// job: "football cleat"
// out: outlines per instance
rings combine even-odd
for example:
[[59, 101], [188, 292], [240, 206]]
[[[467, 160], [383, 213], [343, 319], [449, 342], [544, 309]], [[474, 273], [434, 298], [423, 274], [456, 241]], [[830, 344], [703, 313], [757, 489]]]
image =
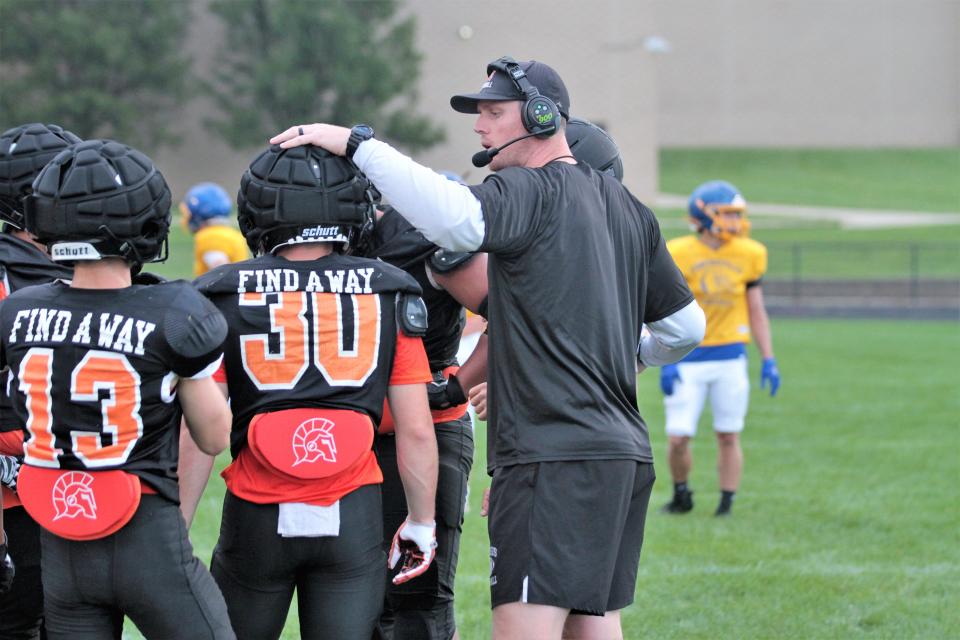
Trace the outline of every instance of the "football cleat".
[[694, 504], [692, 499], [693, 491], [686, 491], [684, 492], [675, 492], [672, 500], [661, 508], [661, 513], [672, 514], [681, 514], [690, 512], [693, 508]]

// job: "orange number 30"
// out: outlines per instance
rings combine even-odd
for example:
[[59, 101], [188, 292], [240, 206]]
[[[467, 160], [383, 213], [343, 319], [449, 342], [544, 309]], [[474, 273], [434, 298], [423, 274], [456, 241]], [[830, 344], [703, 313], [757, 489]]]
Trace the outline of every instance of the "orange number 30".
[[[140, 413], [141, 404], [140, 377], [124, 355], [105, 351], [91, 350], [74, 369], [71, 376], [71, 401], [78, 403], [99, 403], [103, 422], [100, 431], [71, 430], [71, 451], [89, 468], [115, 466], [124, 463], [143, 434], [143, 425]], [[27, 427], [30, 437], [25, 446], [25, 459], [31, 465], [59, 468], [59, 456], [64, 451], [55, 447], [51, 390], [54, 352], [47, 348], [31, 348], [21, 363], [19, 388], [25, 394], [28, 414]], [[109, 435], [111, 442], [107, 444], [102, 443], [104, 433]], [[101, 399], [100, 391], [107, 391], [106, 396]]]
[[[277, 301], [268, 304], [266, 293], [244, 293], [239, 300], [240, 306], [269, 306], [271, 332], [278, 336], [278, 349], [271, 353], [269, 347], [269, 334], [252, 334], [241, 337], [241, 356], [244, 369], [257, 387], [264, 390], [293, 389], [308, 368], [308, 338], [312, 333], [314, 343], [313, 356], [314, 364], [330, 386], [358, 387], [363, 385], [378, 364], [381, 327], [381, 309], [379, 295], [343, 295], [328, 293], [313, 293], [309, 298], [305, 292], [282, 292], [275, 295]], [[353, 342], [344, 346], [344, 304], [352, 305]], [[308, 301], [312, 303], [314, 313], [310, 322], [307, 318]]]

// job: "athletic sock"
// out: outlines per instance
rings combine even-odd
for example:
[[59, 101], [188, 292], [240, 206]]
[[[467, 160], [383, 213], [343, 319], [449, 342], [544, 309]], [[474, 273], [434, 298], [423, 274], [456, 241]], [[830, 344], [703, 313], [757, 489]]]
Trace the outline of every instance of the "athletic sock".
[[721, 490], [721, 496], [720, 503], [718, 507], [718, 512], [726, 512], [730, 511], [735, 495], [735, 491]]
[[674, 490], [675, 494], [682, 494], [688, 492], [689, 490], [687, 482], [674, 482]]

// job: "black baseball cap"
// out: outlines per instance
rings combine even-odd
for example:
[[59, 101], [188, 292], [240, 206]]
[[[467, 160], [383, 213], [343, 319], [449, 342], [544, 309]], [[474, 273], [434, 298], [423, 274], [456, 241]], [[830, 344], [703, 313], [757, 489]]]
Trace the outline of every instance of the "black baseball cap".
[[[523, 100], [524, 96], [512, 79], [491, 64], [487, 68], [488, 77], [477, 93], [455, 95], [449, 100], [453, 109], [462, 113], [478, 113], [478, 101], [504, 101]], [[557, 72], [545, 63], [532, 60], [517, 63], [524, 72], [531, 85], [537, 89], [540, 94], [553, 100], [557, 105], [562, 116], [569, 120], [570, 99], [566, 86]]]

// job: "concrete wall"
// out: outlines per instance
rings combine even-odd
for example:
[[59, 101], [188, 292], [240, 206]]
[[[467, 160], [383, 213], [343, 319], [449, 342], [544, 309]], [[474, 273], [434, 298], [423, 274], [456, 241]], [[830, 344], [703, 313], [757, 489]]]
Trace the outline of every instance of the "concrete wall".
[[[470, 157], [479, 148], [471, 116], [455, 113], [447, 103], [451, 94], [480, 88], [487, 62], [506, 53], [520, 59], [536, 58], [554, 66], [569, 86], [572, 113], [606, 126], [623, 151], [627, 185], [642, 199], [651, 200], [657, 183], [657, 146], [960, 146], [960, 0], [555, 0], [547, 4], [524, 0], [405, 0], [404, 9], [418, 17], [417, 45], [425, 57], [419, 84], [420, 110], [446, 127], [448, 141], [416, 157], [429, 166], [461, 172], [472, 182], [479, 182], [487, 172], [471, 166]], [[184, 146], [155, 154], [178, 199], [194, 181], [219, 180], [232, 191], [260, 143], [240, 152], [229, 149], [201, 126], [213, 106], [203, 98], [189, 104], [181, 123]], [[190, 0], [196, 10], [188, 47], [199, 73], [211, 66], [214, 47], [223, 37], [218, 21], [204, 11], [209, 0]], [[666, 37], [672, 50], [657, 56], [648, 51], [649, 36]]]
[[514, 0], [463, 1], [407, 0], [406, 4], [418, 17], [418, 44], [425, 57], [420, 84], [423, 109], [447, 127], [448, 142], [418, 157], [431, 167], [467, 173], [471, 182], [480, 181], [487, 172], [470, 166], [470, 156], [479, 149], [478, 136], [472, 131], [473, 117], [455, 112], [449, 107], [449, 97], [456, 93], [478, 90], [485, 78], [486, 63], [504, 54], [519, 59], [538, 59], [552, 65], [566, 82], [571, 98], [571, 114], [602, 124], [616, 140], [623, 154], [626, 184], [640, 197], [649, 199], [656, 189], [656, 88], [652, 57], [640, 47], [628, 46], [652, 19], [650, 3], [625, 0], [555, 0], [546, 5]]
[[654, 0], [653, 5], [657, 31], [671, 42], [673, 51], [660, 59], [659, 139], [666, 146], [960, 146], [960, 0]]

